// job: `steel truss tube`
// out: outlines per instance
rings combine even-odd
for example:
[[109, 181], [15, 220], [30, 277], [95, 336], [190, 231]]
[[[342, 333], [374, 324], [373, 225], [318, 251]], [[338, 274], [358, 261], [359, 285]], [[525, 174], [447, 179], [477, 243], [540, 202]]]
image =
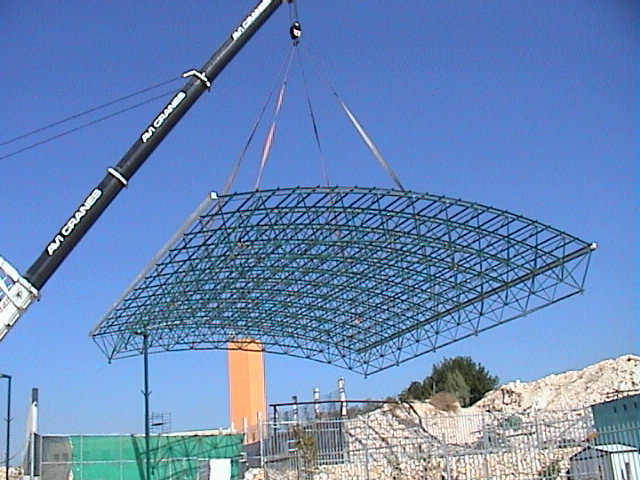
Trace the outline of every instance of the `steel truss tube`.
[[589, 254], [595, 249], [595, 245], [591, 244], [573, 252], [565, 257], [556, 260], [539, 268], [534, 269], [530, 272], [504, 284], [463, 302], [456, 306], [415, 324], [410, 328], [403, 329], [388, 337], [381, 341], [376, 342], [356, 351], [362, 353], [389, 341], [402, 336], [425, 325], [433, 322], [453, 314], [469, 306], [482, 301], [492, 296], [503, 292], [511, 288], [516, 285], [523, 283], [557, 267], [567, 263], [582, 256]]

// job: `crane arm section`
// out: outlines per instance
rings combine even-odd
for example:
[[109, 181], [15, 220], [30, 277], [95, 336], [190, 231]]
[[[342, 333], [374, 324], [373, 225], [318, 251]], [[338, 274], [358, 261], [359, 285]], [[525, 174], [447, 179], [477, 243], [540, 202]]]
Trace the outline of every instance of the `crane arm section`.
[[23, 277], [18, 272], [11, 264], [0, 256], [0, 342], [4, 338], [23, 313], [38, 296], [38, 291]]
[[135, 142], [115, 167], [109, 168], [104, 178], [88, 195], [50, 241], [45, 249], [23, 276], [7, 262], [0, 257], [0, 341], [38, 295], [39, 291], [85, 234], [156, 148], [204, 92], [209, 89], [213, 81], [240, 50], [281, 4], [292, 0], [261, 0], [257, 4], [209, 59], [200, 70], [193, 70], [184, 75], [188, 78], [186, 83], [138, 136]]

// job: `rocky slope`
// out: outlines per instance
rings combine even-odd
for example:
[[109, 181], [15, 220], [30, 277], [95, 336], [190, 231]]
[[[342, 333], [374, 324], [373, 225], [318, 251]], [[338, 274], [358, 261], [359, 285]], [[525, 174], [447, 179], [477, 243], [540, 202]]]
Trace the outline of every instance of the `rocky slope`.
[[525, 412], [531, 410], [567, 410], [581, 408], [608, 400], [615, 396], [640, 389], [640, 356], [628, 354], [614, 359], [605, 360], [580, 370], [546, 376], [538, 380], [526, 383], [517, 381], [508, 383], [489, 393], [472, 407], [473, 410], [489, 412]]

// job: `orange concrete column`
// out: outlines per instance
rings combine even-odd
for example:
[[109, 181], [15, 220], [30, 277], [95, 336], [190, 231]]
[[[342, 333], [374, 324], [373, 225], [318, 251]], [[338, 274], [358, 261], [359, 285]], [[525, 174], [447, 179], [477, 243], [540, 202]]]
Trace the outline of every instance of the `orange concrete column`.
[[229, 343], [228, 360], [230, 407], [230, 419], [236, 431], [246, 431], [245, 442], [251, 443], [259, 440], [258, 423], [258, 418], [266, 419], [266, 402], [264, 356], [261, 342], [251, 339], [246, 339]]

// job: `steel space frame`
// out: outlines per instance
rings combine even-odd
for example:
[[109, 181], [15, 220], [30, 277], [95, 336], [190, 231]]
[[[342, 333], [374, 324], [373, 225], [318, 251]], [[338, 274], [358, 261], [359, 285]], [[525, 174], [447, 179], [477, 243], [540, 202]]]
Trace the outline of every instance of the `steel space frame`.
[[515, 214], [462, 200], [408, 191], [351, 187], [297, 187], [208, 196], [94, 329], [91, 335], [110, 360], [143, 353], [142, 332], [147, 336], [149, 352], [185, 350], [226, 349], [231, 341], [249, 338], [261, 341], [266, 352], [307, 358], [336, 365], [368, 375], [520, 317], [583, 291], [590, 255], [596, 246], [561, 231]]

